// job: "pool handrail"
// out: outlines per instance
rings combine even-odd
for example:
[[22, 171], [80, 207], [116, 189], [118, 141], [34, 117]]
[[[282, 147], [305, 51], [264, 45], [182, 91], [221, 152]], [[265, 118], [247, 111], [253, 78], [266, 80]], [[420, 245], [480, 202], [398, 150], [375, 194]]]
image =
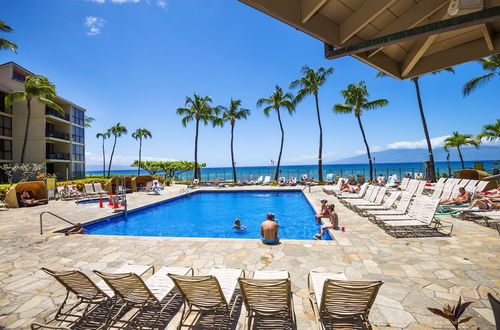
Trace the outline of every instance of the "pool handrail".
[[72, 222], [60, 216], [55, 214], [55, 213], [48, 211], [44, 211], [39, 214], [40, 219], [40, 235], [43, 235], [43, 215], [45, 214], [49, 214], [57, 218], [70, 224], [74, 226], [75, 224]]

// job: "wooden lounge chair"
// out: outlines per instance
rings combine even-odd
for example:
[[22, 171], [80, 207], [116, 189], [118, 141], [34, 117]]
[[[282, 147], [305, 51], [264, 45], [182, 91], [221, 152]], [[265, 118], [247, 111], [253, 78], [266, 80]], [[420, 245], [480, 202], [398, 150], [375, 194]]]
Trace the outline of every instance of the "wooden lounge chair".
[[393, 191], [385, 201], [383, 205], [361, 205], [356, 207], [358, 213], [362, 215], [366, 215], [366, 212], [378, 210], [387, 210], [391, 209], [394, 205], [396, 201], [400, 196], [403, 193], [399, 191]]
[[310, 272], [308, 278], [309, 298], [319, 326], [322, 329], [344, 328], [347, 329], [359, 328], [366, 329], [372, 329], [368, 319], [369, 313], [379, 289], [383, 282], [379, 281], [347, 281], [344, 274]]
[[[192, 268], [182, 267], [163, 267], [145, 281], [140, 276], [135, 273], [108, 273], [93, 271], [111, 288], [122, 304], [118, 307], [116, 298], [112, 308], [114, 316], [108, 318], [105, 328], [111, 327], [138, 328], [143, 328], [146, 324], [152, 328], [155, 327], [163, 313], [174, 299], [178, 293], [174, 293], [165, 303], [165, 298], [171, 293], [174, 288], [174, 284], [166, 274], [186, 275], [190, 272], [193, 273]], [[131, 308], [135, 308], [134, 313], [125, 319], [120, 319], [121, 312]], [[147, 318], [142, 318], [144, 314], [149, 314]]]
[[168, 274], [181, 294], [184, 299], [183, 309], [178, 329], [185, 325], [189, 326], [186, 321], [192, 313], [210, 313], [215, 315], [222, 314], [227, 319], [226, 328], [230, 326], [230, 320], [235, 310], [236, 304], [238, 299], [233, 298], [236, 288], [238, 279], [243, 274], [244, 277], [244, 271], [240, 269], [220, 268], [213, 268], [209, 275], [193, 276], [184, 276], [173, 274]]
[[252, 323], [258, 328], [293, 329], [295, 325], [295, 313], [294, 313], [290, 279], [288, 271], [262, 271], [256, 270], [252, 279], [242, 278], [238, 280], [247, 312], [247, 323], [248, 329], [252, 329]]

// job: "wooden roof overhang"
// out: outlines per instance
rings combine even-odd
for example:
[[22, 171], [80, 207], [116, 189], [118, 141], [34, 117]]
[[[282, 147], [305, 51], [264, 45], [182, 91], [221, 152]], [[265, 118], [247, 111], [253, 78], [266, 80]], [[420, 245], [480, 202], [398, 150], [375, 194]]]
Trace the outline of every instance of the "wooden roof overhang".
[[325, 43], [325, 57], [331, 59], [350, 55], [398, 79], [406, 79], [495, 54], [500, 53], [500, 0], [484, 0], [482, 9], [472, 12], [460, 13], [451, 17], [447, 10], [451, 0], [238, 0], [302, 31]]

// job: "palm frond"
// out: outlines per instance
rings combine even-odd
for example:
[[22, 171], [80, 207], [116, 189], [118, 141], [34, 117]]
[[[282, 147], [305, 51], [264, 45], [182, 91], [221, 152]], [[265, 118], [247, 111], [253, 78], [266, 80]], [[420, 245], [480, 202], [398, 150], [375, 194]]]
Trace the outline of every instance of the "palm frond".
[[64, 109], [56, 103], [50, 99], [43, 97], [39, 97], [38, 100], [53, 109], [60, 113], [62, 115], [66, 114], [65, 113]]
[[0, 31], [7, 32], [11, 32], [14, 30], [2, 20], [0, 20]]
[[6, 39], [0, 38], [0, 50], [10, 50], [14, 52], [15, 53], [17, 53], [18, 46], [17, 44]]
[[385, 73], [381, 71], [379, 71], [375, 74], [375, 78], [382, 78], [387, 77], [389, 76]]
[[385, 99], [379, 99], [372, 101], [368, 102], [363, 105], [363, 109], [370, 110], [371, 110], [385, 106], [389, 104], [389, 101]]
[[337, 104], [335, 105], [334, 105], [332, 110], [336, 113], [341, 114], [346, 114], [350, 113], [354, 111], [354, 109], [352, 106], [345, 104]]
[[5, 106], [10, 108], [15, 102], [25, 101], [27, 97], [27, 93], [22, 91], [16, 91], [9, 93], [5, 98]]
[[465, 96], [469, 95], [472, 91], [476, 90], [478, 87], [482, 86], [491, 80], [496, 74], [497, 73], [487, 73], [487, 74], [474, 78], [470, 80], [464, 85], [463, 90], [463, 95]]
[[263, 114], [267, 117], [271, 116], [270, 115], [270, 111], [275, 108], [271, 105], [268, 106], [263, 109]]
[[500, 54], [497, 54], [486, 58], [480, 59], [478, 61], [482, 66], [483, 70], [494, 72], [500, 70]]

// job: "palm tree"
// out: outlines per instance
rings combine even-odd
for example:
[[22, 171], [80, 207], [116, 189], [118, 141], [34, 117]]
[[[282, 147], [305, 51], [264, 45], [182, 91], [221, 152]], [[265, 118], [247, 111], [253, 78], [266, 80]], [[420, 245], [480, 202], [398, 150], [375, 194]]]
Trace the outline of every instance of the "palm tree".
[[500, 119], [496, 119], [496, 123], [483, 126], [483, 131], [479, 134], [477, 135], [476, 139], [480, 140], [484, 138], [488, 141], [500, 140]]
[[474, 139], [472, 135], [468, 134], [460, 134], [456, 131], [454, 131], [452, 136], [447, 137], [444, 141], [445, 143], [443, 147], [444, 148], [448, 149], [453, 148], [457, 148], [458, 154], [460, 158], [461, 161], [462, 169], [465, 168], [464, 163], [463, 157], [461, 152], [460, 147], [469, 145], [477, 148], [480, 144], [479, 140]]
[[237, 120], [246, 119], [250, 112], [248, 109], [240, 108], [241, 104], [241, 100], [237, 100], [231, 99], [230, 102], [229, 108], [222, 106], [218, 106], [218, 109], [223, 113], [220, 119], [213, 122], [223, 127], [223, 122], [229, 122], [231, 126], [231, 140], [230, 144], [233, 175], [233, 182], [236, 183], [237, 181], [236, 174], [236, 170], [234, 158], [234, 150], [233, 146], [234, 138], [234, 130], [235, 124]]
[[110, 172], [111, 166], [117, 140], [118, 137], [122, 137], [120, 136], [128, 133], [126, 127], [120, 125], [119, 121], [117, 124], [113, 126], [107, 131], [109, 134], [114, 136], [114, 142], [111, 155], [110, 154], [110, 159], [108, 169], [108, 177], [110, 177]]
[[102, 138], [102, 143], [103, 161], [103, 178], [104, 178], [106, 174], [105, 165], [105, 140], [110, 137], [110, 133], [108, 130], [107, 132], [99, 133], [96, 134], [96, 138]]
[[29, 130], [31, 119], [31, 109], [32, 101], [36, 100], [62, 113], [65, 113], [63, 109], [53, 101], [56, 96], [55, 85], [48, 80], [45, 76], [33, 76], [27, 76], [24, 83], [24, 91], [12, 91], [5, 99], [5, 103], [6, 107], [11, 107], [14, 102], [27, 101], [27, 112], [25, 132], [20, 162], [24, 164], [27, 143], [29, 135]]
[[478, 61], [482, 66], [483, 70], [490, 72], [488, 73], [470, 80], [464, 85], [463, 90], [463, 95], [466, 96], [479, 87], [490, 81], [494, 76], [500, 76], [500, 54], [496, 54], [486, 58], [480, 59]]
[[367, 97], [369, 96], [365, 82], [363, 80], [357, 84], [348, 84], [347, 89], [340, 91], [345, 99], [345, 104], [337, 104], [333, 107], [333, 111], [340, 114], [345, 113], [354, 113], [361, 131], [366, 148], [369, 162], [370, 172], [370, 180], [373, 180], [373, 166], [369, 147], [364, 130], [361, 120], [361, 117], [363, 110], [371, 110], [385, 106], [390, 102], [385, 99], [379, 99], [371, 101], [368, 101]]
[[[435, 164], [433, 155], [433, 151], [429, 134], [425, 116], [422, 102], [420, 89], [419, 84], [419, 78], [422, 76], [418, 76], [411, 78], [411, 80], [415, 86], [418, 104], [425, 137], [428, 151], [429, 159], [429, 168], [428, 179], [431, 183], [436, 181], [435, 168]], [[442, 69], [429, 73], [433, 75], [439, 74], [446, 71], [446, 72], [455, 73], [454, 69], [450, 67]], [[376, 74], [376, 78], [388, 76], [384, 73], [380, 71]]]
[[284, 131], [281, 118], [280, 108], [284, 107], [288, 112], [291, 116], [295, 110], [294, 97], [290, 92], [284, 93], [280, 86], [276, 85], [275, 90], [268, 98], [262, 98], [257, 101], [257, 107], [267, 106], [263, 110], [264, 115], [269, 118], [270, 114], [270, 110], [275, 110], [277, 114], [281, 132], [281, 139], [280, 150], [278, 158], [275, 176], [274, 180], [278, 180], [279, 175], [279, 171], [280, 165], [284, 142]]
[[152, 135], [150, 131], [146, 129], [142, 129], [138, 128], [133, 134], [132, 132], [132, 137], [140, 142], [139, 149], [139, 156], [138, 171], [138, 175], [140, 175], [141, 163], [142, 142], [142, 139], [152, 138]]
[[[0, 39], [0, 50], [4, 50], [9, 49], [14, 52], [17, 53], [17, 48], [18, 48], [17, 44], [14, 43], [8, 40], [1, 38]], [[12, 32], [13, 30], [12, 28], [3, 21], [0, 20], [0, 31], [5, 32]]]
[[87, 128], [91, 127], [91, 123], [95, 121], [95, 118], [88, 116], [84, 116], [84, 127]]
[[199, 180], [198, 159], [197, 155], [198, 151], [199, 124], [201, 120], [206, 125], [209, 123], [213, 123], [217, 120], [216, 117], [220, 112], [218, 108], [213, 108], [211, 105], [212, 99], [208, 96], [202, 97], [194, 92], [194, 97], [186, 97], [185, 106], [184, 108], [177, 108], [177, 114], [183, 116], [181, 123], [185, 128], [189, 122], [194, 120], [196, 126], [195, 135], [194, 166], [194, 178]]
[[323, 85], [326, 81], [328, 76], [333, 73], [333, 68], [326, 68], [321, 67], [316, 71], [307, 66], [302, 66], [301, 71], [303, 77], [290, 83], [290, 88], [293, 89], [299, 87], [300, 89], [295, 97], [294, 102], [296, 104], [300, 102], [306, 95], [314, 95], [315, 99], [316, 111], [319, 129], [319, 141], [318, 164], [318, 173], [319, 181], [323, 182], [322, 162], [322, 158], [323, 136], [319, 105], [318, 95], [319, 87]]

